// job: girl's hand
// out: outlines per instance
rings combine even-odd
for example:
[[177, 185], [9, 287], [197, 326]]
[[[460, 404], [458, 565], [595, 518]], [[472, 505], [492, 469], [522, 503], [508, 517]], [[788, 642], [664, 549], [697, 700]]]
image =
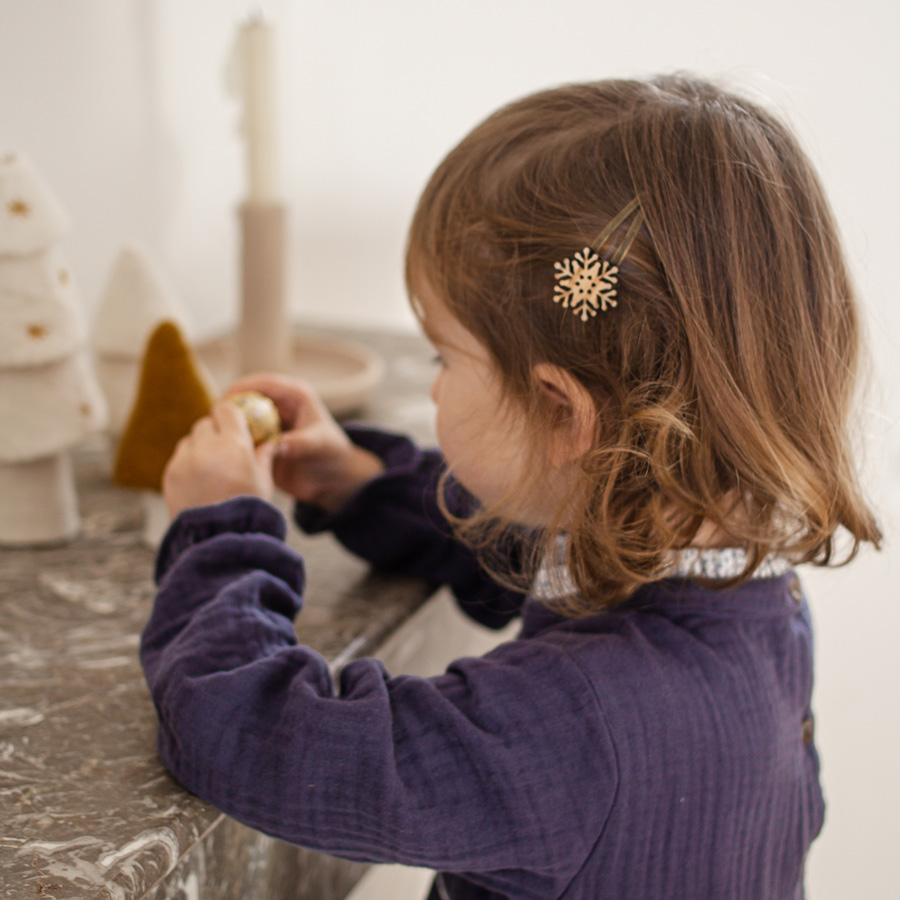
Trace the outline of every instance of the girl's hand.
[[384, 471], [384, 465], [378, 457], [353, 444], [312, 389], [304, 383], [278, 375], [252, 375], [240, 380], [229, 389], [228, 394], [250, 390], [265, 394], [276, 404], [284, 431], [277, 443], [273, 464], [274, 481], [277, 486], [300, 501], [314, 504], [328, 511], [337, 511], [365, 482]]
[[163, 491], [169, 512], [173, 518], [184, 509], [221, 502], [237, 496], [254, 495], [269, 500], [273, 494], [272, 460], [275, 450], [274, 441], [255, 448], [244, 416], [234, 404], [219, 401], [214, 407], [210, 416], [197, 420], [190, 434], [180, 441], [163, 474]]

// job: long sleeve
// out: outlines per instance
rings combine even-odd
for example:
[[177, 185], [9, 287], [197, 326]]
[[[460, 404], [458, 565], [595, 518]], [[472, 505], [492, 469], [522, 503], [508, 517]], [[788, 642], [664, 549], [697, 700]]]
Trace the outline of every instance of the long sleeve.
[[[347, 431], [353, 441], [381, 458], [387, 468], [382, 475], [371, 480], [336, 514], [327, 514], [310, 504], [296, 504], [295, 521], [305, 532], [314, 533], [330, 530], [347, 549], [381, 569], [413, 576], [449, 586], [463, 611], [481, 624], [494, 628], [502, 628], [520, 612], [525, 597], [523, 593], [502, 587], [485, 572], [473, 551], [455, 539], [437, 501], [438, 484], [446, 466], [438, 450], [422, 450], [404, 436], [360, 426], [349, 426]], [[447, 498], [455, 514], [463, 516], [470, 512], [475, 502], [459, 485], [450, 481]]]
[[[354, 859], [423, 865], [448, 871], [489, 872], [491, 885], [502, 886], [505, 870], [517, 870], [516, 884], [533, 898], [558, 895], [586, 857], [603, 826], [615, 796], [615, 753], [594, 696], [581, 671], [556, 647], [535, 641], [514, 641], [479, 659], [461, 660], [437, 678], [390, 677], [379, 662], [364, 658], [345, 667], [338, 692], [323, 657], [297, 643], [290, 619], [301, 607], [303, 561], [280, 541], [284, 521], [273, 507], [248, 497], [219, 505], [190, 511], [173, 524], [159, 557], [159, 593], [142, 641], [142, 660], [160, 720], [159, 749], [166, 766], [189, 789], [243, 823], [291, 842]], [[571, 779], [571, 772], [591, 773], [591, 797], [584, 796], [584, 778]]]

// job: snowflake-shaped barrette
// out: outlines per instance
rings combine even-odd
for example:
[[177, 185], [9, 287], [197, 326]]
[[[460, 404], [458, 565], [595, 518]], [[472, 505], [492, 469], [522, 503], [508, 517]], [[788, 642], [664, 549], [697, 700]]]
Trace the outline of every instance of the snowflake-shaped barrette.
[[[609, 222], [594, 242], [593, 247], [586, 247], [574, 254], [573, 258], [554, 263], [556, 281], [553, 300], [570, 310], [584, 322], [609, 308], [618, 305], [616, 300], [619, 266], [630, 248], [643, 221], [638, 199], [634, 198]], [[634, 217], [617, 250], [607, 258], [600, 256], [600, 250], [612, 234], [635, 212]]]
[[562, 302], [563, 308], [569, 308], [584, 321], [609, 307], [618, 305], [615, 299], [618, 267], [601, 258], [593, 251], [588, 246], [581, 251], [575, 252], [573, 261], [567, 258], [562, 262], [554, 263], [558, 283], [555, 287], [554, 302]]

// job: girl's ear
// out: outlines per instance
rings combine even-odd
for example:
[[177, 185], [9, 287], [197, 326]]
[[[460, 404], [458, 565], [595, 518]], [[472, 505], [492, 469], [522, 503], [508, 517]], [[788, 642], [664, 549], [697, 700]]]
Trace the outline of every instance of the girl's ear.
[[594, 441], [596, 414], [595, 406], [586, 388], [562, 368], [550, 363], [540, 363], [533, 367], [532, 375], [538, 388], [552, 411], [550, 421], [553, 432], [551, 444], [550, 461], [553, 466], [560, 468], [576, 460], [589, 451]]

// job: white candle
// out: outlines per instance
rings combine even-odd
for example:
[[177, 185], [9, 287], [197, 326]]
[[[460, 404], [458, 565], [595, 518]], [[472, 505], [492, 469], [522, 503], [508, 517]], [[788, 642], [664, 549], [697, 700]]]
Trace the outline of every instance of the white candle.
[[258, 16], [254, 16], [240, 28], [234, 60], [234, 80], [243, 104], [242, 130], [246, 140], [248, 187], [247, 202], [261, 205], [279, 201], [277, 138], [276, 132], [275, 37], [274, 28]]

